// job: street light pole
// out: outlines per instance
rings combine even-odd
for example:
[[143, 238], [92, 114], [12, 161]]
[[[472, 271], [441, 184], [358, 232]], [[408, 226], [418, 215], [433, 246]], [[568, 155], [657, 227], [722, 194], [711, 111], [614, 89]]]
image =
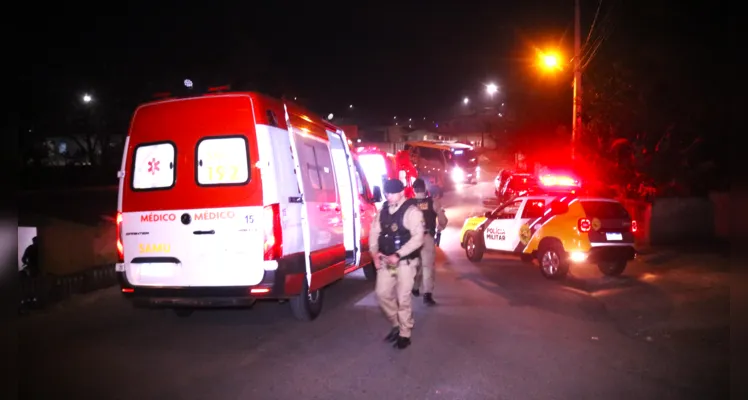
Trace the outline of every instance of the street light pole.
[[581, 59], [581, 34], [580, 11], [580, 0], [575, 0], [575, 28], [574, 51], [574, 69], [573, 92], [573, 119], [571, 145], [571, 159], [575, 161], [577, 142], [581, 135], [582, 121], [581, 117], [582, 107], [582, 82]]

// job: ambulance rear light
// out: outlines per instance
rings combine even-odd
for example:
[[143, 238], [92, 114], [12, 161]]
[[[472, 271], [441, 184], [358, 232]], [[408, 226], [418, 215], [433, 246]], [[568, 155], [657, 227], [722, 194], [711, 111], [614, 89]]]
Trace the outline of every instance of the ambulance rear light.
[[631, 223], [631, 231], [632, 233], [636, 233], [638, 230], [638, 224], [636, 220], [632, 220]]
[[589, 232], [591, 229], [591, 221], [587, 218], [580, 218], [578, 221], [578, 228], [580, 232]]
[[280, 213], [280, 205], [276, 203], [271, 205], [265, 206], [263, 210], [263, 222], [264, 244], [264, 260], [268, 261], [272, 260], [276, 260], [280, 258], [282, 254], [282, 231]]
[[117, 212], [116, 219], [116, 234], [117, 240], [116, 244], [118, 257], [118, 262], [123, 264], [124, 260], [124, 250], [122, 236], [122, 228], [123, 216], [121, 212]]

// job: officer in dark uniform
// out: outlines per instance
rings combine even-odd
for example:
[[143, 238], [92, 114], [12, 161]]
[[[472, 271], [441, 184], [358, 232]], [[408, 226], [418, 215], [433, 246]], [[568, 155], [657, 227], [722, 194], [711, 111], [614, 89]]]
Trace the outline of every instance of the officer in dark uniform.
[[445, 228], [448, 222], [445, 214], [440, 202], [435, 198], [428, 195], [425, 182], [419, 178], [414, 181], [413, 186], [415, 193], [415, 200], [419, 208], [423, 212], [425, 225], [423, 246], [420, 253], [421, 258], [416, 276], [412, 293], [415, 296], [419, 296], [421, 287], [424, 293], [424, 304], [431, 306], [436, 305], [433, 296], [435, 277], [435, 236]]
[[395, 347], [403, 349], [411, 344], [411, 331], [414, 325], [411, 295], [419, 261], [419, 252], [424, 240], [424, 227], [423, 214], [412, 199], [405, 199], [403, 183], [397, 179], [392, 179], [385, 182], [384, 189], [387, 201], [373, 221], [369, 235], [370, 250], [377, 271], [376, 294], [381, 308], [392, 325], [392, 329], [385, 338], [386, 341], [395, 342]]

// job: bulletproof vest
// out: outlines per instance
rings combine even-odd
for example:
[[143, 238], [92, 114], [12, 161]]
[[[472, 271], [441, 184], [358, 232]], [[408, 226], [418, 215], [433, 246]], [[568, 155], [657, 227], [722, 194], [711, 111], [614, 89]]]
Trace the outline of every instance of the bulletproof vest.
[[425, 228], [430, 234], [434, 234], [436, 230], [436, 226], [437, 214], [433, 206], [433, 198], [428, 197], [421, 199], [415, 199], [419, 208], [423, 213], [425, 224]]
[[[404, 225], [404, 215], [406, 210], [412, 205], [416, 204], [414, 199], [408, 199], [402, 204], [394, 214], [390, 214], [387, 204], [383, 205], [380, 215], [381, 232], [378, 239], [379, 251], [386, 255], [392, 255], [411, 239], [410, 231]], [[403, 255], [400, 259], [412, 259], [418, 256], [418, 250], [408, 255]]]

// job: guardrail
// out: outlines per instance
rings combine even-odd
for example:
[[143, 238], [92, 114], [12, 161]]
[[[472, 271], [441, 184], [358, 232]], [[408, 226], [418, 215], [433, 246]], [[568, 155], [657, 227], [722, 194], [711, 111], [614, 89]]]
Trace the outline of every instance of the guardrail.
[[20, 311], [24, 312], [30, 309], [42, 309], [63, 301], [74, 295], [87, 293], [113, 286], [118, 282], [114, 264], [108, 264], [66, 276], [40, 275], [33, 277], [21, 274], [20, 279]]

